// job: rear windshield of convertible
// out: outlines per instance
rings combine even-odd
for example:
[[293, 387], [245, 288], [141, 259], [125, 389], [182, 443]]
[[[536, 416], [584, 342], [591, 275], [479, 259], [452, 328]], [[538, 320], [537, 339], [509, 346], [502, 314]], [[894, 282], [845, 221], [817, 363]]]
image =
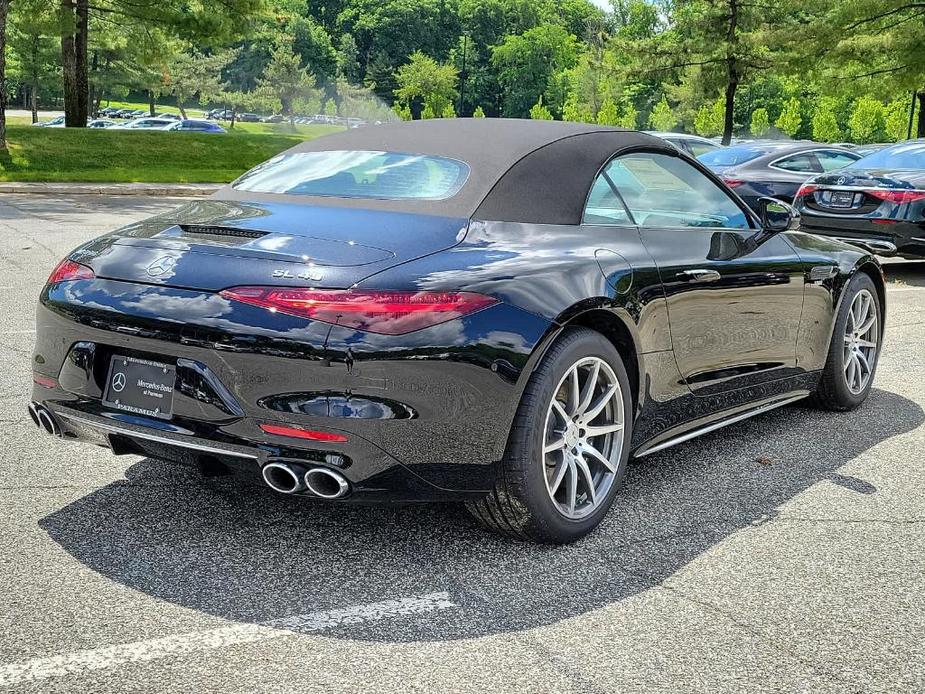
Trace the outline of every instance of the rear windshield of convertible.
[[262, 193], [353, 198], [438, 200], [452, 197], [461, 189], [469, 174], [469, 166], [463, 162], [443, 157], [381, 151], [360, 151], [333, 150], [283, 154], [269, 160], [241, 176], [232, 186], [238, 190]]

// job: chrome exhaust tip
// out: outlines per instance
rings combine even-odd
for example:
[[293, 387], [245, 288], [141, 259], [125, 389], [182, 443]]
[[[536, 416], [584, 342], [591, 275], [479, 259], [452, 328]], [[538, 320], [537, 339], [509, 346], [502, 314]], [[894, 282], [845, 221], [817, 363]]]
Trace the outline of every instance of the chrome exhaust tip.
[[284, 494], [296, 494], [305, 490], [306, 486], [302, 476], [303, 472], [302, 468], [284, 463], [272, 462], [265, 465], [262, 469], [261, 473], [266, 484], [275, 491]]
[[27, 407], [28, 414], [36, 427], [40, 428], [42, 426], [38, 417], [38, 412], [36, 403], [30, 402]]
[[58, 437], [62, 436], [61, 428], [54, 414], [46, 407], [39, 403], [30, 403], [28, 407], [28, 411], [33, 422], [49, 434]]
[[322, 467], [316, 467], [308, 470], [304, 476], [304, 482], [309, 492], [318, 497], [326, 499], [337, 499], [346, 495], [349, 491], [349, 484], [342, 474], [331, 469]]

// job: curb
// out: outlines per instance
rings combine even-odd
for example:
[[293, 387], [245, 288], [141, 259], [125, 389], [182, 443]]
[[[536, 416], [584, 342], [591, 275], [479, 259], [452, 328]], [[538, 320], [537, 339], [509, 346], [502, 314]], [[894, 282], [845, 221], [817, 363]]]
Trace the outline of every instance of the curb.
[[0, 194], [38, 194], [61, 195], [114, 195], [163, 196], [203, 196], [211, 194], [223, 186], [223, 184], [194, 184], [118, 183], [57, 183], [35, 182], [1, 182], [0, 187]]

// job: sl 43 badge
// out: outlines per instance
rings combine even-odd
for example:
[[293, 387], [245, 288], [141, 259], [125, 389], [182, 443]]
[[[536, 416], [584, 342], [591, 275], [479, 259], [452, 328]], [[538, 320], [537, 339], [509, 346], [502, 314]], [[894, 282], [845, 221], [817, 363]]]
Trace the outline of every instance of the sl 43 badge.
[[277, 269], [272, 272], [272, 277], [276, 279], [297, 279], [305, 281], [321, 281], [324, 275], [317, 269], [309, 269], [293, 274], [289, 269]]

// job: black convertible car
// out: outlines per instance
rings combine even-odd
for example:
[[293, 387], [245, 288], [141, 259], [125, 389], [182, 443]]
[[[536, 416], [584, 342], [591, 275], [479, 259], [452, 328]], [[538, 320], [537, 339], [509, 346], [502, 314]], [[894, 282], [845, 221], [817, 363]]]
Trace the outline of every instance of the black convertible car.
[[360, 501], [464, 501], [484, 524], [517, 537], [547, 542], [571, 542], [595, 528], [613, 501], [629, 456], [648, 454], [807, 396], [826, 409], [845, 410], [862, 404], [871, 387], [881, 342], [885, 306], [882, 273], [874, 257], [852, 246], [792, 231], [792, 210], [768, 200], [760, 219], [703, 166], [657, 138], [633, 131], [558, 122], [477, 119], [423, 121], [340, 133], [299, 145], [259, 166], [212, 197], [99, 237], [73, 251], [53, 272], [39, 299], [31, 413], [36, 424], [55, 435], [104, 445], [117, 454], [136, 454], [198, 465], [205, 473], [244, 472], [287, 494]]

